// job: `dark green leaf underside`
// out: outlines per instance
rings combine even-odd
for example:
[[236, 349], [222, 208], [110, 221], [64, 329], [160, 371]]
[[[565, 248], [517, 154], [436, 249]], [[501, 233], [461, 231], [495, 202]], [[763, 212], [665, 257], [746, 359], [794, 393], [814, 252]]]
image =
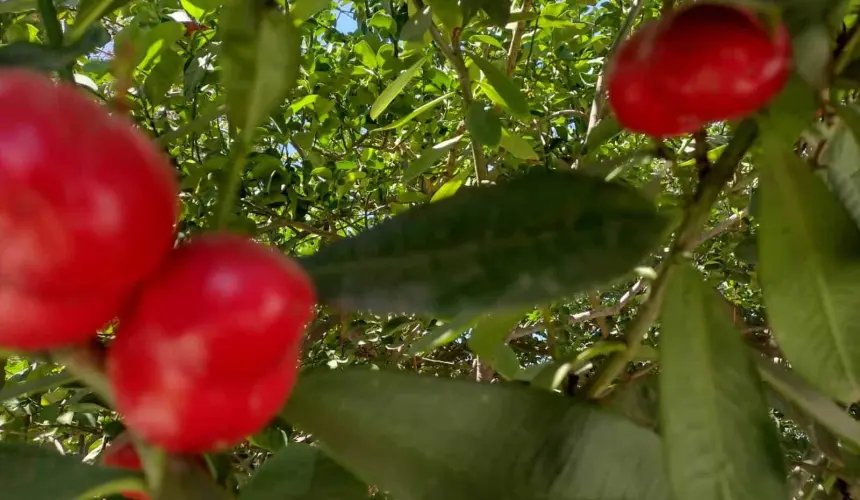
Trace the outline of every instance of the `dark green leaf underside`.
[[416, 208], [384, 222], [354, 238], [332, 243], [301, 262], [315, 281], [320, 298], [346, 309], [367, 309], [380, 312], [455, 313], [533, 304], [609, 283], [634, 268], [661, 240], [667, 221], [638, 190], [573, 172], [537, 172], [515, 180], [489, 187], [463, 189], [450, 198]]
[[81, 462], [81, 457], [70, 455], [62, 456], [54, 449], [47, 449], [32, 445], [13, 443], [2, 443], [0, 447], [0, 497], [5, 499], [48, 500], [72, 500], [107, 483], [126, 480], [135, 480], [136, 474], [126, 471], [87, 465]]
[[464, 500], [487, 499], [524, 500], [663, 500], [667, 499], [659, 437], [617, 415], [543, 391], [397, 373], [354, 369], [346, 371], [316, 371], [303, 374], [285, 412], [284, 418], [310, 432], [324, 444], [329, 455], [369, 483], [389, 492], [399, 500]]

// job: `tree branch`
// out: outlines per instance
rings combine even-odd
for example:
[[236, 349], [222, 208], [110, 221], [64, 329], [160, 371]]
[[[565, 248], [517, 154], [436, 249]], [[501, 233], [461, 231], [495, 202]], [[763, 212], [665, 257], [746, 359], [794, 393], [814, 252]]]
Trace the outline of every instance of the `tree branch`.
[[[517, 23], [513, 33], [507, 56], [506, 72], [509, 77], [513, 75], [515, 70], [526, 22], [522, 20]], [[528, 11], [532, 4], [532, 0], [524, 0], [521, 11], [524, 13]]]
[[683, 220], [667, 257], [658, 273], [657, 279], [652, 283], [649, 299], [644, 302], [625, 333], [626, 349], [614, 355], [601, 365], [600, 369], [589, 381], [586, 387], [586, 394], [591, 398], [600, 398], [635, 357], [647, 333], [659, 314], [666, 285], [673, 271], [686, 253], [692, 250], [697, 244], [702, 227], [707, 220], [712, 206], [725, 186], [732, 177], [738, 164], [754, 141], [758, 132], [757, 126], [754, 120], [748, 119], [741, 123], [735, 131], [734, 137], [718, 160], [702, 179], [692, 203], [687, 209]]

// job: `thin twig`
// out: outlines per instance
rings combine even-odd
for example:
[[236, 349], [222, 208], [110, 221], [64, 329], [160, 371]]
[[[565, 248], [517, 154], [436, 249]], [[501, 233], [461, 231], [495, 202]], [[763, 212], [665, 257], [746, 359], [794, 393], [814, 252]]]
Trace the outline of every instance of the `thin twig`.
[[718, 160], [701, 181], [692, 203], [687, 209], [668, 256], [663, 263], [656, 279], [652, 284], [649, 298], [644, 302], [625, 333], [626, 349], [614, 355], [601, 365], [600, 369], [589, 381], [586, 387], [586, 394], [591, 398], [600, 398], [635, 357], [644, 339], [659, 313], [666, 285], [673, 271], [686, 253], [695, 248], [702, 227], [709, 217], [711, 208], [726, 184], [730, 181], [739, 163], [756, 138], [758, 131], [755, 121], [749, 119], [742, 122], [736, 130], [733, 138]]

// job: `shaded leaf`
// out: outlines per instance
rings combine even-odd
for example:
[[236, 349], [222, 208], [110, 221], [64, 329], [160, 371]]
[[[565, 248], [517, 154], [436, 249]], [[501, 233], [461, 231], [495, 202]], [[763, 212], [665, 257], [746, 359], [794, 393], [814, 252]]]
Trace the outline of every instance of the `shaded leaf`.
[[650, 375], [619, 384], [608, 397], [601, 401], [606, 407], [623, 415], [632, 421], [646, 428], [657, 431], [659, 427], [659, 378], [655, 375]]
[[592, 153], [609, 140], [621, 132], [622, 129], [615, 118], [611, 116], [607, 116], [595, 125], [589, 132], [586, 139], [586, 149], [587, 153]]
[[84, 36], [93, 24], [108, 14], [128, 4], [131, 0], [81, 0], [78, 5], [75, 21], [64, 35], [64, 43], [73, 43]]
[[425, 34], [432, 23], [432, 15], [430, 7], [426, 7], [409, 18], [408, 20], [401, 30], [399, 37], [401, 40], [414, 42], [422, 40]]
[[167, 94], [170, 88], [179, 81], [185, 62], [184, 58], [171, 49], [162, 53], [159, 61], [150, 72], [144, 83], [144, 89], [148, 98], [153, 105], [159, 105], [167, 98]]
[[404, 88], [417, 74], [425, 62], [426, 58], [421, 58], [409, 68], [401, 73], [379, 96], [373, 104], [370, 113], [370, 117], [375, 120], [389, 105], [394, 98], [401, 93]]
[[339, 500], [368, 499], [368, 488], [351, 474], [327, 457], [317, 448], [305, 444], [295, 443], [284, 448], [265, 461], [261, 469], [255, 473], [248, 484], [240, 491], [239, 500], [311, 500], [322, 499]]
[[103, 26], [97, 25], [90, 28], [84, 35], [74, 42], [62, 47], [55, 47], [27, 42], [17, 42], [6, 45], [0, 46], [0, 67], [8, 66], [15, 67], [25, 67], [45, 71], [56, 71], [67, 67], [75, 62], [80, 57], [93, 51], [108, 42], [104, 39], [106, 31]]
[[[660, 353], [660, 394], [661, 426], [670, 480], [676, 498], [704, 500], [748, 499], [752, 500], [788, 498], [785, 467], [775, 426], [770, 418], [761, 385], [749, 354], [722, 298], [708, 286], [698, 271], [685, 264], [673, 270], [669, 280], [661, 314]], [[743, 466], [736, 465], [742, 456]]]
[[496, 25], [503, 26], [508, 23], [511, 13], [511, 0], [462, 0], [461, 2], [464, 18], [469, 19], [476, 14], [479, 10], [483, 10], [495, 26]]
[[373, 131], [381, 131], [399, 128], [429, 110], [440, 104], [454, 93], [447, 93], [420, 106], [404, 117], [389, 125], [375, 129]]
[[444, 141], [431, 147], [424, 149], [415, 160], [414, 159], [404, 171], [402, 182], [409, 182], [428, 170], [462, 139], [462, 134], [455, 137]]
[[792, 148], [764, 128], [761, 164], [759, 250], [760, 254], [759, 273], [769, 318], [780, 347], [795, 370], [815, 386], [829, 395], [844, 402], [856, 401], [860, 396], [860, 312], [856, 305], [856, 296], [860, 279], [860, 232], [845, 208], [803, 161], [795, 156]]
[[599, 499], [628, 500], [665, 500], [667, 495], [658, 436], [606, 411], [543, 391], [381, 371], [353, 370], [345, 371], [313, 371], [302, 374], [283, 416], [321, 440], [330, 456], [370, 484], [374, 484], [401, 500], [465, 500], [501, 498], [509, 500], [588, 500]]
[[468, 347], [484, 362], [490, 365], [505, 378], [511, 379], [516, 376], [520, 368], [518, 360], [510, 347], [506, 345], [506, 341], [511, 331], [523, 318], [527, 311], [521, 309], [510, 311], [502, 311], [481, 316], [475, 323], [467, 341]]
[[462, 190], [454, 197], [412, 209], [399, 216], [384, 221], [356, 237], [328, 244], [314, 255], [300, 260], [315, 281], [320, 298], [346, 309], [369, 309], [378, 311], [455, 314], [465, 310], [480, 312], [490, 309], [516, 307], [550, 300], [611, 282], [631, 270], [661, 241], [667, 222], [648, 199], [634, 189], [574, 172], [537, 172], [494, 186]]
[[537, 154], [527, 141], [520, 136], [507, 131], [506, 129], [502, 129], [500, 142], [501, 146], [517, 158], [528, 160], [538, 160], [538, 155]]
[[309, 19], [321, 10], [330, 6], [331, 0], [297, 0], [291, 4], [290, 13], [297, 24], [299, 24]]
[[282, 100], [295, 81], [298, 72], [300, 56], [300, 37], [291, 18], [269, 6], [265, 0], [232, 0], [223, 16], [223, 82], [227, 91], [228, 114], [233, 124], [249, 134], [253, 128], [264, 123], [272, 111]]
[[439, 202], [439, 201], [450, 197], [457, 193], [469, 177], [471, 173], [467, 170], [466, 169], [443, 184], [431, 198], [431, 203]]
[[529, 107], [527, 99], [520, 89], [508, 76], [495, 66], [478, 55], [470, 52], [469, 56], [480, 69], [489, 83], [504, 101], [505, 105], [514, 115], [523, 116], [529, 116]]
[[407, 353], [407, 356], [413, 356], [430, 351], [454, 341], [469, 329], [474, 323], [476, 319], [475, 314], [469, 313], [458, 315], [451, 320], [436, 326], [412, 345]]
[[838, 127], [831, 138], [827, 142], [827, 148], [822, 156], [821, 161], [828, 166], [826, 172], [828, 181], [831, 187], [848, 210], [856, 224], [860, 227], [860, 141], [860, 111], [854, 106], [837, 106], [836, 110], [843, 122]]
[[486, 108], [482, 102], [478, 101], [473, 101], [467, 109], [465, 119], [468, 130], [472, 135], [480, 144], [492, 147], [498, 145], [501, 139], [502, 129], [501, 122], [494, 110]]
[[754, 360], [764, 381], [789, 402], [795, 405], [830, 431], [860, 450], [860, 424], [848, 413], [829, 398], [821, 394], [793, 372], [775, 364], [761, 356], [755, 356]]
[[4, 498], [13, 499], [42, 500], [75, 500], [80, 497], [87, 498], [126, 490], [131, 491], [140, 490], [143, 484], [139, 474], [124, 470], [89, 465], [82, 463], [80, 457], [71, 455], [61, 455], [54, 449], [49, 449], [33, 445], [14, 443], [0, 443], [0, 489]]
[[[9, 400], [35, 393], [42, 392], [61, 386], [76, 379], [70, 374], [65, 372], [63, 373], [49, 375], [32, 380], [21, 382], [16, 384], [0, 385], [0, 403]], [[0, 364], [1, 369], [3, 364]], [[3, 371], [0, 371], [1, 376]]]

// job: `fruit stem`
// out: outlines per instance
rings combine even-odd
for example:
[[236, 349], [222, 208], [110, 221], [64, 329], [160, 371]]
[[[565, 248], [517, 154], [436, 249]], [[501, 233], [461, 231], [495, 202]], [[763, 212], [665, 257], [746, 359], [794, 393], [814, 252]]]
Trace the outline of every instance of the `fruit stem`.
[[758, 128], [754, 119], [746, 119], [738, 126], [731, 141], [717, 161], [701, 180], [696, 193], [684, 216], [668, 255], [659, 269], [657, 277], [651, 285], [648, 299], [641, 306], [638, 313], [628, 327], [624, 339], [628, 349], [616, 353], [605, 362], [586, 385], [585, 392], [590, 399], [597, 399], [605, 395], [610, 386], [636, 356], [642, 343], [650, 328], [659, 315], [666, 284], [670, 275], [687, 253], [693, 250], [700, 240], [697, 236], [707, 221], [712, 207], [723, 188], [732, 177], [738, 164], [756, 139]]
[[[57, 10], [52, 0], [38, 0], [38, 8], [40, 16], [44, 25], [48, 40], [51, 46], [57, 48], [62, 47], [63, 43], [63, 31], [57, 16]], [[57, 71], [60, 77], [64, 80], [70, 82], [75, 80], [70, 66], [66, 66]]]

